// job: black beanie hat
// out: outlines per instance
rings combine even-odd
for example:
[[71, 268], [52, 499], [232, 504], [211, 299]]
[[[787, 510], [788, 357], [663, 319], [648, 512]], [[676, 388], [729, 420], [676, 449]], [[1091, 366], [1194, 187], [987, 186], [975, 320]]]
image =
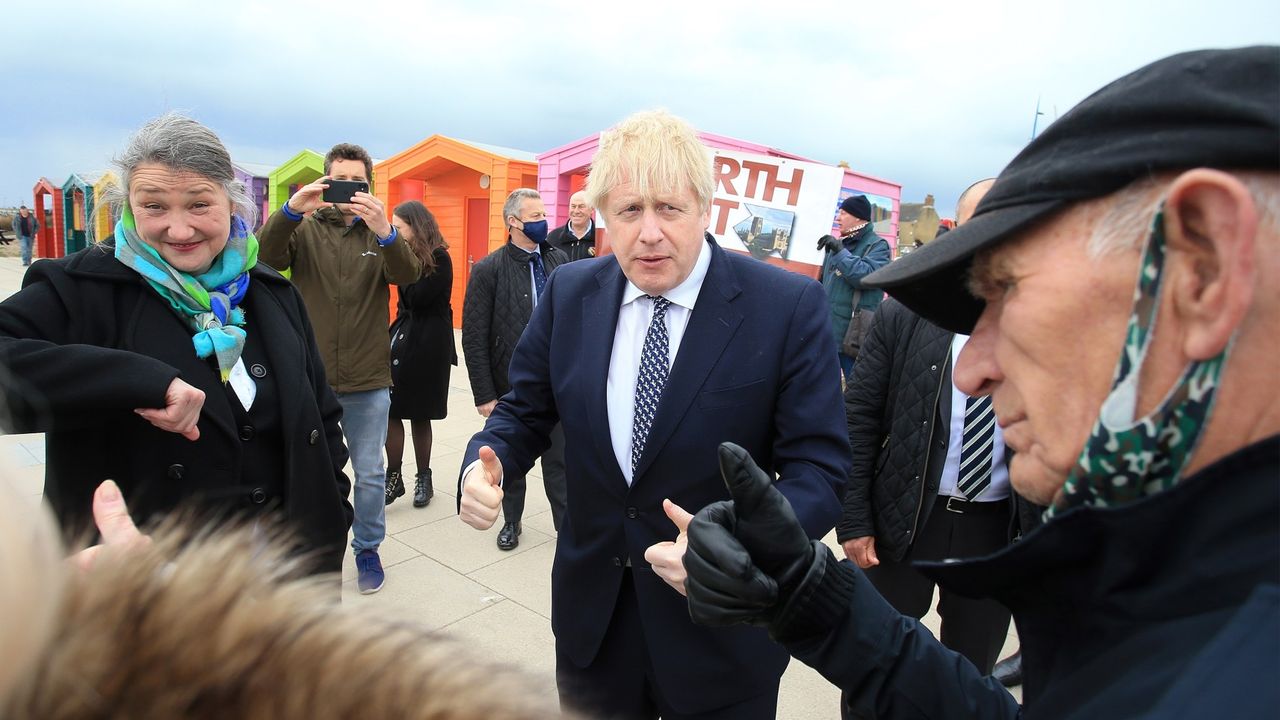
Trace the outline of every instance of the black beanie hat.
[[859, 219], [870, 221], [871, 217], [871, 208], [870, 203], [865, 195], [853, 195], [845, 199], [841, 204], [840, 209]]

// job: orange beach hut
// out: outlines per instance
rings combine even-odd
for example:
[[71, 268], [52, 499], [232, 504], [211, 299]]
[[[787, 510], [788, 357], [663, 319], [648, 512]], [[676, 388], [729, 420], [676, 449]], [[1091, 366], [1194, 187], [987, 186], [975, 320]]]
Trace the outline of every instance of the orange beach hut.
[[379, 179], [374, 192], [391, 210], [400, 202], [419, 199], [432, 211], [449, 246], [454, 272], [453, 292], [451, 298], [455, 327], [461, 327], [461, 311], [471, 265], [506, 242], [502, 208], [508, 194], [519, 187], [537, 188], [538, 165], [534, 153], [433, 135], [416, 145], [376, 164], [374, 173]]

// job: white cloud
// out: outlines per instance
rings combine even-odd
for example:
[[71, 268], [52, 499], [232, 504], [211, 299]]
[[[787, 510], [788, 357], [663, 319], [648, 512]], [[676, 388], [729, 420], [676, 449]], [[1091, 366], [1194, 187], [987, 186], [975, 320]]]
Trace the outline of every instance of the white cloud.
[[[1267, 0], [1220, 0], [1209, 13], [1201, 1], [1122, 3], [1088, 0], [1037, 3], [991, 0], [947, 4], [920, 2], [708, 2], [661, 0], [642, 3], [429, 2], [414, 4], [377, 0], [274, 3], [234, 0], [213, 4], [135, 1], [122, 3], [66, 2], [53, 6], [20, 5], [8, 10], [10, 27], [27, 28], [0, 46], [0, 62], [11, 81], [0, 128], [0, 206], [25, 201], [40, 174], [60, 182], [72, 168], [101, 166], [140, 123], [166, 109], [183, 108], [211, 126], [248, 161], [281, 161], [306, 146], [322, 151], [337, 140], [359, 141], [384, 158], [435, 132], [539, 152], [593, 133], [635, 110], [662, 105], [715, 134], [735, 136], [829, 162], [847, 160], [857, 169], [902, 183], [907, 201], [933, 193], [944, 210], [970, 180], [995, 173], [1028, 139], [1038, 96], [1047, 122], [1108, 81], [1161, 56], [1187, 49], [1280, 41], [1280, 9]], [[13, 106], [19, 84], [32, 90], [28, 107]]]

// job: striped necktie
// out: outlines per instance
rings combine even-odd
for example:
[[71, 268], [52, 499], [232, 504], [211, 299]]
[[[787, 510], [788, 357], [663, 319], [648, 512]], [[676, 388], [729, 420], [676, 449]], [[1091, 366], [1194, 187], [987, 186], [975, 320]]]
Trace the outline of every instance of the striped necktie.
[[989, 395], [969, 398], [966, 405], [965, 420], [962, 439], [961, 464], [957, 484], [957, 488], [968, 501], [973, 501], [991, 484], [991, 470], [994, 441], [995, 419]]
[[653, 302], [653, 313], [643, 344], [635, 395], [632, 435], [631, 468], [633, 473], [642, 455], [669, 372], [669, 339], [665, 321], [665, 314], [670, 302], [666, 297], [645, 295]]

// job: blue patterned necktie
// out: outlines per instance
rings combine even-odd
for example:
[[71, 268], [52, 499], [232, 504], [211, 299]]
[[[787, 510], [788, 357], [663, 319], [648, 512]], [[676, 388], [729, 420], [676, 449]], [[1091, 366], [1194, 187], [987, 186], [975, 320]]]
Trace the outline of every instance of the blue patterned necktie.
[[631, 467], [633, 474], [642, 455], [669, 372], [669, 338], [665, 321], [665, 314], [670, 302], [666, 297], [645, 295], [653, 302], [653, 312], [643, 345], [635, 395], [632, 435]]
[[547, 278], [541, 256], [539, 252], [532, 252], [530, 256], [535, 287], [536, 296], [540, 298], [546, 284]]
[[971, 501], [978, 497], [990, 484], [992, 459], [994, 443], [995, 418], [989, 396], [969, 398], [966, 405], [965, 420], [962, 438], [961, 464], [956, 488], [964, 495], [965, 499]]

